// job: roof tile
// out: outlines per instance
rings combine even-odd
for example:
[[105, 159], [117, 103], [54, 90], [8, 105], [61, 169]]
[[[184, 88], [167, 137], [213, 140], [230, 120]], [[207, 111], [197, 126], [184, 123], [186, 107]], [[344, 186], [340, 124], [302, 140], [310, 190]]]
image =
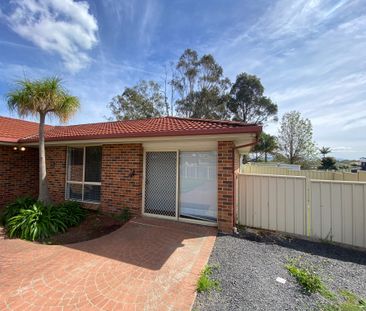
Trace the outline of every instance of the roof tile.
[[[173, 117], [162, 117], [158, 118], [107, 122], [65, 126], [48, 126], [46, 130], [46, 141], [85, 140], [93, 139], [112, 138], [143, 137], [198, 135], [217, 134], [246, 133], [250, 132], [257, 133], [261, 131], [261, 127], [256, 125], [246, 124], [241, 122], [229, 121], [221, 121], [201, 119], [193, 119]], [[38, 123], [0, 117], [0, 142], [6, 133], [16, 141], [24, 143], [38, 142]], [[19, 125], [19, 131], [11, 132]]]

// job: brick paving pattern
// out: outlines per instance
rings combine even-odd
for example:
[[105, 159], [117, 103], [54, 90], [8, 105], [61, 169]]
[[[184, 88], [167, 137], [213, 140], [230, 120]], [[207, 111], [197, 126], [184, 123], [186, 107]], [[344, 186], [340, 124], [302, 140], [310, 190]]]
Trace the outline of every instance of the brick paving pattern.
[[114, 232], [101, 238], [85, 242], [61, 246], [57, 245], [43, 245], [20, 240], [0, 239], [0, 310], [108, 310], [191, 310], [195, 297], [195, 287], [200, 272], [207, 262], [215, 240], [216, 232], [214, 228], [148, 218], [136, 218]]

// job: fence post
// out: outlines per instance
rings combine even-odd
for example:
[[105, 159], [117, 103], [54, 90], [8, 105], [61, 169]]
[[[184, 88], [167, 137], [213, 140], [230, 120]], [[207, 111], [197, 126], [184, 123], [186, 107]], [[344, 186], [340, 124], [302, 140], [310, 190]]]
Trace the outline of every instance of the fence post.
[[307, 176], [305, 176], [305, 194], [306, 200], [305, 217], [305, 231], [306, 229], [305, 235], [307, 236], [311, 236], [311, 179]]

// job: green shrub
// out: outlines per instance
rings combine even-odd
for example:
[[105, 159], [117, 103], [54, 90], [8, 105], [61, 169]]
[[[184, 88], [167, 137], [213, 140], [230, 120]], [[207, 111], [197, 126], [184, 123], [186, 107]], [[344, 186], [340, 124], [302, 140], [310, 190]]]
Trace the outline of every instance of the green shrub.
[[60, 219], [62, 219], [68, 227], [76, 226], [78, 225], [85, 219], [86, 215], [86, 211], [82, 208], [81, 209], [81, 205], [79, 202], [71, 201], [65, 201], [65, 202], [58, 205], [54, 207], [55, 211], [54, 211]]
[[131, 212], [129, 208], [125, 207], [125, 209], [124, 207], [119, 215], [117, 215], [117, 218], [119, 221], [126, 222], [132, 217]]
[[214, 267], [212, 266], [207, 265], [201, 273], [200, 277], [197, 283], [197, 289], [196, 287], [197, 292], [201, 293], [202, 292], [207, 292], [212, 290], [213, 289], [219, 289], [220, 285], [218, 281], [211, 278], [211, 277]]
[[4, 222], [9, 238], [18, 237], [27, 240], [43, 240], [59, 232], [64, 232], [69, 227], [75, 226], [81, 223], [86, 218], [86, 211], [82, 209], [80, 203], [72, 201], [67, 201], [58, 205], [46, 205], [41, 202], [36, 202], [35, 200], [27, 198], [19, 198], [13, 203], [8, 205], [4, 214]]
[[18, 215], [16, 215], [8, 219], [6, 226], [7, 231], [10, 238], [17, 237], [22, 239], [34, 241], [35, 240], [43, 240], [58, 232], [64, 232], [67, 228], [66, 222], [60, 217], [60, 213], [52, 205], [45, 205], [40, 202], [36, 202], [29, 208], [20, 210]]
[[19, 214], [21, 209], [28, 209], [32, 207], [32, 206], [36, 201], [36, 200], [30, 197], [19, 197], [13, 202], [7, 205], [1, 217], [0, 223], [6, 226], [7, 223], [10, 218]]

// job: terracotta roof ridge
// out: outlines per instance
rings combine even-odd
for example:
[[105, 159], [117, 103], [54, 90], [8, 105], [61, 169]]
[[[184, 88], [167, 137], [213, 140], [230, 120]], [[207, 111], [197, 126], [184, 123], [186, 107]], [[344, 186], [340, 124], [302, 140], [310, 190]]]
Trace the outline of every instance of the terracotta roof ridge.
[[95, 125], [108, 124], [115, 123], [119, 123], [124, 122], [122, 123], [133, 122], [151, 120], [162, 119], [166, 117], [157, 117], [155, 118], [145, 118], [137, 119], [121, 120], [105, 121], [101, 122], [83, 123], [78, 124], [62, 125], [53, 126], [56, 128], [63, 128], [75, 126], [84, 126]]
[[186, 117], [170, 116], [166, 116], [163, 118], [169, 118], [181, 120], [196, 121], [205, 122], [216, 123], [231, 124], [235, 124], [245, 126], [250, 126], [257, 125], [259, 124], [251, 123], [246, 123], [241, 121], [229, 120], [219, 120], [200, 118], [190, 118]]

